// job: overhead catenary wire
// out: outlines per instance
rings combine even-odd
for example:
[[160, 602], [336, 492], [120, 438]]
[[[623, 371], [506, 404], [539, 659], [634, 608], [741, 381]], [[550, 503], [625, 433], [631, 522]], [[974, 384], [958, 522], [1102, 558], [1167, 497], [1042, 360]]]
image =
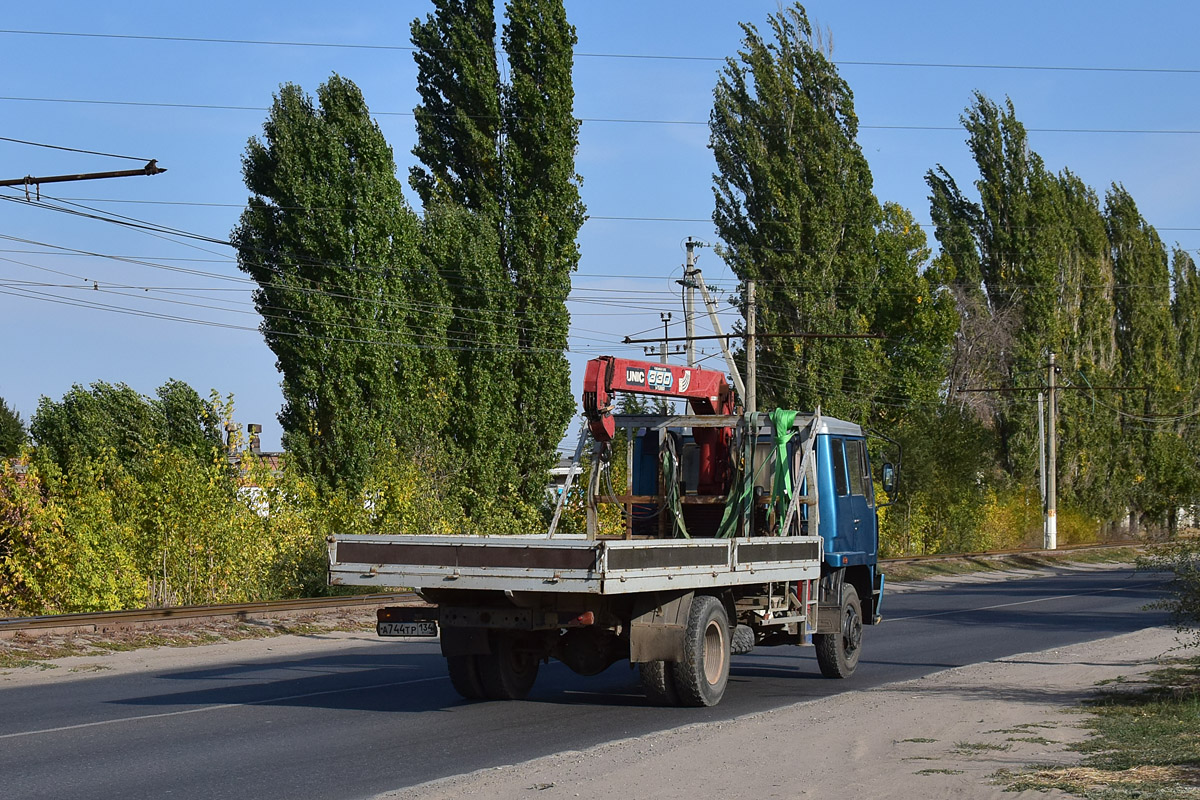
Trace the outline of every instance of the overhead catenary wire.
[[[233, 38], [98, 32], [30, 30], [26, 29], [0, 29], [0, 34], [46, 37], [66, 37], [138, 41], [306, 48], [344, 49], [411, 52], [419, 49], [412, 45], [347, 42], [322, 42]], [[860, 60], [832, 59], [835, 65], [897, 68], [1022, 71], [1087, 72], [1145, 74], [1200, 74], [1200, 68], [1158, 67], [1132, 67], [1105, 65], [1004, 64], [956, 62], [925, 62], [898, 60]], [[623, 53], [578, 51], [573, 54], [578, 58], [641, 60], [656, 60], [725, 63], [729, 57], [686, 54]]]
[[83, 154], [87, 154], [135, 161], [145, 163], [151, 161], [152, 159], [110, 153], [88, 149], [84, 149], [31, 141], [8, 137], [0, 136], [0, 141], [56, 150]]
[[[153, 101], [136, 101], [103, 99], [35, 97], [0, 95], [0, 101], [75, 104], [178, 109], [269, 112], [271, 108], [264, 106], [254, 106]], [[1146, 135], [1200, 135], [1200, 129], [1140, 128], [1100, 128], [1041, 127], [1026, 125], [1024, 131], [1033, 133]], [[709, 120], [664, 119], [578, 116], [578, 121], [585, 123], [696, 126], [709, 126]], [[857, 127], [861, 130], [951, 132], [962, 133], [962, 125], [875, 124], [860, 122]], [[375, 116], [413, 117], [415, 112], [376, 110], [370, 113]]]

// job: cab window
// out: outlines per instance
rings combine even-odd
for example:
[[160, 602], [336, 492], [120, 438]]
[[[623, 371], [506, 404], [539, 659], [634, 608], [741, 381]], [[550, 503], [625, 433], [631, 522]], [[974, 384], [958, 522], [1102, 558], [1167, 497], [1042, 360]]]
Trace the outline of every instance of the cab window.
[[833, 438], [831, 442], [831, 451], [830, 456], [832, 464], [835, 492], [839, 496], [844, 496], [849, 493], [848, 488], [846, 464], [843, 451], [843, 439]]
[[863, 450], [863, 442], [856, 440], [845, 441], [846, 460], [849, 477], [850, 490], [853, 495], [867, 496], [866, 459]]

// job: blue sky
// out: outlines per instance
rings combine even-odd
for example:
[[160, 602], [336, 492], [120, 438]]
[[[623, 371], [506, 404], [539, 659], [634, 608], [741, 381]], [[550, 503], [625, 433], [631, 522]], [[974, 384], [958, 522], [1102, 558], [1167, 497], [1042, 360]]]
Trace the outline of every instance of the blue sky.
[[[286, 81], [312, 91], [334, 71], [357, 82], [394, 149], [401, 177], [412, 163], [415, 66], [406, 48], [410, 21], [430, 8], [425, 1], [347, 3], [334, 13], [327, 2], [237, 3], [218, 1], [201, 4], [55, 2], [7, 4], [0, 34], [0, 136], [159, 160], [164, 175], [45, 186], [45, 196], [222, 240], [228, 236], [247, 197], [239, 160], [247, 139], [259, 132], [273, 92]], [[1123, 182], [1167, 243], [1200, 249], [1200, 133], [1200, 63], [1193, 54], [1200, 4], [1186, 2], [886, 3], [823, 0], [806, 4], [811, 20], [831, 33], [834, 57], [855, 93], [862, 142], [880, 199], [899, 202], [927, 222], [925, 170], [942, 163], [966, 186], [975, 178], [957, 121], [975, 88], [998, 100], [1010, 95], [1036, 149], [1054, 171], [1068, 166], [1101, 193], [1114, 181]], [[687, 236], [713, 242], [711, 164], [706, 125], [719, 60], [738, 48], [740, 20], [763, 25], [777, 0], [665, 2], [567, 0], [568, 13], [579, 34], [575, 74], [576, 114], [584, 120], [577, 166], [590, 218], [581, 232], [582, 261], [573, 286], [571, 356], [577, 388], [585, 360], [598, 354], [641, 355], [618, 343], [627, 335], [660, 330], [659, 311], [682, 317], [677, 285]], [[28, 420], [42, 395], [58, 398], [75, 383], [125, 382], [147, 395], [170, 377], [235, 395], [239, 421], [264, 424], [263, 447], [278, 448], [279, 377], [229, 247], [128, 228], [13, 202], [0, 203], [0, 277], [0, 394]], [[0, 178], [126, 169], [138, 163], [0, 142]], [[379, 49], [139, 40], [21, 33], [17, 31], [377, 45]], [[732, 276], [712, 251], [704, 249], [699, 264], [712, 287], [732, 290]], [[102, 310], [65, 301], [200, 321], [204, 324]], [[1088, 67], [1084, 70], [986, 69], [985, 65]], [[1188, 130], [1183, 134], [1087, 132], [1077, 130]], [[893, 126], [948, 127], [953, 130], [898, 130]], [[883, 66], [878, 62], [959, 66]], [[95, 255], [130, 257], [141, 265]]]

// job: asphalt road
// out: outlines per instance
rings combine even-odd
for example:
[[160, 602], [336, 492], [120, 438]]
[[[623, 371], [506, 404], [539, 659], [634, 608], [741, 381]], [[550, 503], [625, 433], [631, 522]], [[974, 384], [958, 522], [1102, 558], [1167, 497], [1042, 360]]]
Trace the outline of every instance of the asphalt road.
[[0, 796], [7, 798], [183, 797], [188, 798], [359, 798], [445, 776], [529, 759], [700, 721], [721, 720], [804, 700], [917, 677], [943, 669], [1120, 634], [1165, 622], [1164, 614], [1143, 609], [1158, 596], [1162, 577], [1108, 569], [982, 584], [953, 584], [933, 590], [892, 595], [885, 601], [885, 624], [866, 630], [863, 657], [855, 677], [843, 682], [820, 678], [811, 648], [762, 648], [736, 659], [723, 703], [713, 709], [666, 709], [646, 705], [633, 670], [619, 663], [595, 678], [578, 677], [556, 662], [544, 667], [529, 701], [513, 703], [465, 703], [452, 691], [436, 644], [387, 641], [341, 645], [303, 659], [260, 658], [223, 666], [136, 674], [97, 675], [88, 679], [0, 690]]

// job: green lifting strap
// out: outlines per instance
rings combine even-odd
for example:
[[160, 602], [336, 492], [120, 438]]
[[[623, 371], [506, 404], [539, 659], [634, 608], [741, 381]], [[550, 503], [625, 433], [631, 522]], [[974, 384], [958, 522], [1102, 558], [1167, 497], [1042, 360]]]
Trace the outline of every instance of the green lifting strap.
[[678, 459], [674, 443], [674, 439], [669, 436], [665, 439], [661, 454], [661, 464], [663, 472], [666, 496], [665, 501], [672, 520], [672, 538], [690, 538], [684, 520], [679, 488]]
[[750, 530], [752, 519], [754, 491], [753, 458], [757, 434], [755, 422], [756, 414], [748, 411], [739, 422], [738, 430], [741, 435], [742, 453], [731, 452], [732, 461], [730, 490], [725, 502], [724, 512], [717, 533], [718, 538], [731, 538], [736, 536], [741, 522], [746, 532]]
[[798, 412], [791, 410], [777, 409], [768, 414], [773, 426], [773, 439], [775, 447], [775, 471], [771, 499], [771, 503], [778, 525], [778, 535], [785, 535], [784, 527], [787, 513], [793, 494], [792, 478], [787, 446], [795, 434], [794, 422]]

